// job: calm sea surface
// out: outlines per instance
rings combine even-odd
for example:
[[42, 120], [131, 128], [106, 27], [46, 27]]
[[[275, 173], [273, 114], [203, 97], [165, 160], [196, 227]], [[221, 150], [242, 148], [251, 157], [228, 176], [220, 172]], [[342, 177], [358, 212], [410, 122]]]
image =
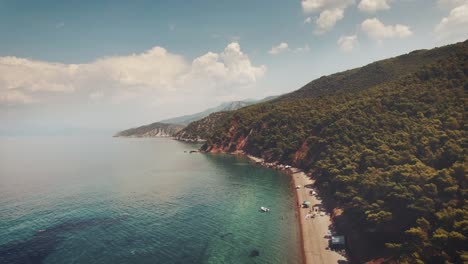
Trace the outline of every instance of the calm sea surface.
[[[198, 147], [168, 139], [69, 138], [0, 138], [0, 263], [196, 263], [297, 263], [301, 262], [298, 230], [294, 208], [295, 203], [289, 177], [273, 171], [252, 165], [245, 159], [226, 155], [190, 154], [184, 152]], [[271, 214], [258, 212], [260, 205], [271, 208]]]

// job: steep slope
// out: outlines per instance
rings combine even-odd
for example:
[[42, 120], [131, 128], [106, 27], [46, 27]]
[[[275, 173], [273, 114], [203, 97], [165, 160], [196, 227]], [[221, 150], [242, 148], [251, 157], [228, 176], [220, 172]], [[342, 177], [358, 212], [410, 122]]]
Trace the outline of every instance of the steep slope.
[[195, 121], [191, 123], [186, 127], [175, 134], [175, 138], [179, 140], [188, 141], [203, 141], [210, 136], [214, 129], [217, 124], [230, 115], [230, 111], [224, 111], [220, 112], [213, 113], [206, 117], [201, 119], [202, 120]]
[[241, 108], [246, 106], [269, 101], [277, 98], [279, 96], [270, 96], [260, 100], [249, 100], [249, 99], [242, 101], [223, 104], [221, 106], [222, 111], [218, 111], [211, 114], [199, 120], [192, 122], [186, 127], [177, 133], [175, 136], [176, 139], [186, 141], [203, 141], [210, 136], [213, 132], [217, 124], [218, 124], [223, 120], [230, 116], [230, 112]]
[[323, 96], [338, 93], [346, 93], [358, 91], [379, 85], [399, 78], [404, 75], [413, 73], [417, 71], [423, 66], [445, 58], [454, 54], [458, 48], [453, 48], [444, 47], [428, 50], [417, 50], [397, 57], [374, 62], [366, 66], [322, 77], [313, 81], [296, 91], [281, 96], [276, 100], [284, 100], [305, 98]]
[[115, 137], [171, 137], [181, 130], [185, 126], [174, 124], [169, 124], [157, 122], [151, 124], [125, 130], [120, 132], [115, 135]]
[[272, 101], [247, 107], [231, 112], [217, 124], [201, 150], [216, 152], [230, 152], [239, 151], [303, 168], [316, 178], [316, 184], [330, 208], [339, 208], [342, 213], [334, 216], [339, 231], [347, 235], [349, 242], [349, 251], [358, 263], [384, 256], [392, 261], [418, 263], [461, 263], [468, 260], [468, 225], [466, 145], [467, 132], [464, 121], [468, 83], [468, 42], [461, 43], [427, 51], [417, 51], [404, 56], [371, 64], [361, 68], [321, 78], [312, 82], [301, 89]]

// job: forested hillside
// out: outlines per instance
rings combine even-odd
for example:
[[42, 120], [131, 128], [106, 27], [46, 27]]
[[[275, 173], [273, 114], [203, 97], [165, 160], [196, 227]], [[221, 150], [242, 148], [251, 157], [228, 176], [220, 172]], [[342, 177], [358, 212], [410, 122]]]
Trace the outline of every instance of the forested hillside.
[[230, 111], [223, 111], [219, 112], [213, 113], [208, 116], [201, 119], [193, 122], [175, 134], [175, 138], [179, 140], [190, 141], [202, 141], [209, 137], [213, 132], [217, 124], [221, 122], [225, 117], [229, 116]]
[[332, 208], [339, 208], [342, 213], [335, 216], [337, 227], [349, 237], [350, 254], [361, 262], [381, 257], [404, 263], [460, 263], [468, 261], [468, 219], [466, 161], [467, 132], [464, 118], [466, 111], [466, 92], [468, 88], [468, 41], [428, 51], [417, 51], [404, 56], [379, 62], [357, 69], [321, 78], [292, 93], [270, 102], [246, 107], [228, 114], [216, 124], [214, 131], [202, 149], [213, 152], [223, 151], [228, 152], [241, 151], [273, 161], [294, 165], [312, 173], [318, 187]]
[[422, 66], [430, 64], [453, 55], [460, 47], [445, 47], [429, 50], [417, 50], [401, 56], [380, 61], [374, 62], [366, 66], [322, 77], [310, 82], [300, 89], [284, 95], [278, 98], [278, 100], [298, 99], [302, 98], [315, 97], [340, 93], [346, 93], [358, 91], [379, 85], [400, 78], [402, 75], [406, 75], [420, 70]]

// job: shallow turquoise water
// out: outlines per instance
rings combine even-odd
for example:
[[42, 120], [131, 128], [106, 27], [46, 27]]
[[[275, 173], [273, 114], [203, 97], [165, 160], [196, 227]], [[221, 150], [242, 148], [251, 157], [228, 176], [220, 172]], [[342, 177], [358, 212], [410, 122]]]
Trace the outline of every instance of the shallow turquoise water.
[[[246, 159], [225, 155], [191, 154], [183, 152], [197, 146], [166, 139], [74, 138], [0, 138], [0, 263], [253, 263], [300, 263], [299, 239], [295, 213], [295, 203], [289, 177], [274, 171], [251, 165]], [[272, 212], [268, 214], [258, 212], [259, 206], [268, 206]]]

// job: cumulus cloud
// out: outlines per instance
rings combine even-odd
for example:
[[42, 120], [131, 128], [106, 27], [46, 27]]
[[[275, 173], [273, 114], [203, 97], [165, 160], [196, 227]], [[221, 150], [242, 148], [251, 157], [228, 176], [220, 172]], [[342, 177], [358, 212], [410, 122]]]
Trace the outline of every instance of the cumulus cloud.
[[275, 55], [287, 50], [288, 50], [288, 44], [284, 42], [283, 42], [276, 46], [274, 46], [267, 52], [270, 54]]
[[344, 16], [344, 10], [339, 8], [334, 8], [336, 9], [326, 10], [322, 12], [321, 12], [319, 17], [316, 21], [317, 26], [314, 32], [317, 34], [321, 34], [328, 31], [333, 28], [337, 21], [341, 20]]
[[[328, 31], [332, 29], [336, 23], [344, 17], [344, 10], [350, 5], [354, 4], [354, 0], [303, 0], [301, 2], [304, 13], [320, 13], [318, 18], [315, 20], [316, 28], [314, 31], [317, 34], [321, 34]], [[305, 23], [309, 23], [313, 20], [308, 18], [305, 21]]]
[[361, 0], [361, 1], [358, 6], [359, 10], [366, 12], [377, 12], [375, 11], [390, 9], [390, 7], [388, 3], [388, 0]]
[[169, 53], [166, 49], [159, 47], [155, 47], [145, 52], [138, 54], [134, 54], [126, 56], [118, 56], [99, 59], [90, 64], [79, 65], [79, 78], [101, 78], [106, 75], [106, 81], [126, 87], [144, 87], [160, 89], [165, 88], [172, 88], [178, 77], [186, 71], [188, 67], [184, 58], [179, 55]]
[[341, 51], [348, 52], [353, 50], [357, 43], [357, 35], [352, 35], [348, 36], [342, 36], [338, 39], [337, 44], [338, 44]]
[[21, 89], [32, 91], [63, 92], [70, 92], [75, 89], [72, 83], [71, 76], [75, 74], [78, 67], [77, 65], [69, 64], [51, 63], [38, 61], [8, 56], [10, 57], [0, 57], [0, 87], [2, 90]]
[[220, 53], [209, 52], [189, 62], [181, 55], [171, 53], [161, 47], [155, 47], [142, 53], [101, 58], [89, 63], [79, 64], [72, 64], [54, 63], [14, 57], [0, 57], [0, 103], [31, 103], [46, 100], [51, 97], [71, 95], [77, 97], [81, 96], [87, 100], [96, 100], [108, 96], [115, 102], [120, 102], [126, 98], [132, 98], [144, 95], [161, 96], [173, 92], [209, 92], [218, 89], [252, 85], [265, 74], [266, 66], [254, 66], [247, 55], [242, 52], [239, 43], [233, 42]]
[[178, 86], [185, 86], [187, 83], [196, 82], [202, 85], [212, 84], [213, 88], [242, 85], [248, 85], [256, 82], [259, 78], [263, 76], [266, 70], [266, 67], [262, 65], [257, 67], [253, 66], [248, 56], [242, 52], [240, 46], [237, 42], [233, 42], [226, 47], [220, 54], [210, 52], [195, 59], [192, 63], [190, 72], [181, 78], [181, 84]]
[[337, 8], [344, 9], [354, 3], [354, 0], [302, 0], [301, 4], [302, 8], [305, 13], [312, 13], [317, 12], [328, 9], [332, 9]]
[[384, 25], [381, 21], [376, 18], [367, 19], [361, 23], [361, 29], [370, 37], [377, 40], [387, 39], [394, 38], [405, 38], [410, 36], [413, 34], [411, 30], [408, 26], [399, 24], [393, 25]]
[[434, 31], [436, 33], [438, 41], [451, 42], [463, 41], [468, 38], [468, 3], [459, 6], [452, 9], [447, 17], [442, 18], [442, 20], [435, 26]]

